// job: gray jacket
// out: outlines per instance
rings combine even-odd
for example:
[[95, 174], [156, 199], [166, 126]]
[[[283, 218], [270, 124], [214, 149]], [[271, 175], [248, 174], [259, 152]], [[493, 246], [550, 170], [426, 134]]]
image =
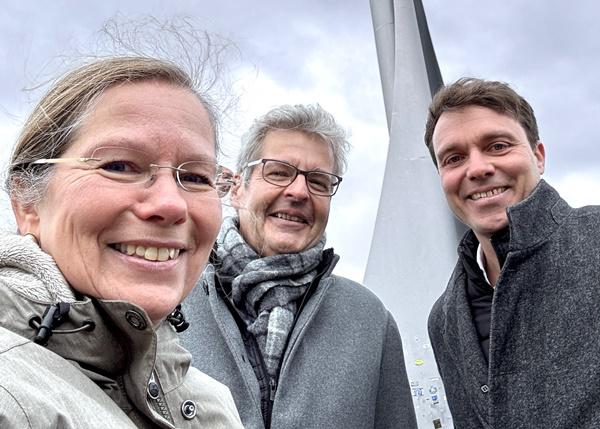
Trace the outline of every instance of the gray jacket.
[[[0, 427], [5, 428], [159, 428], [183, 428], [187, 427], [236, 428], [242, 427], [230, 393], [226, 387], [190, 366], [191, 357], [178, 343], [177, 334], [169, 323], [163, 322], [155, 330], [142, 308], [120, 301], [101, 301], [73, 295], [50, 257], [25, 238], [6, 235], [0, 238]], [[70, 301], [70, 308], [64, 322], [55, 329], [46, 348], [31, 342], [37, 331], [32, 325], [31, 319], [39, 321], [48, 305], [55, 301], [44, 296], [48, 294]], [[59, 332], [84, 326], [94, 327], [70, 333]]]
[[[331, 274], [336, 257], [299, 315], [283, 358], [278, 387], [274, 395], [271, 429], [343, 428], [348, 429], [387, 428], [416, 428], [415, 416], [407, 380], [399, 332], [393, 318], [373, 293], [355, 282]], [[265, 428], [261, 412], [259, 384], [247, 355], [239, 329], [226, 304], [215, 287], [214, 270], [209, 266], [203, 277], [201, 286], [196, 288], [184, 304], [184, 311], [191, 324], [190, 329], [184, 333], [183, 342], [192, 353], [194, 366], [229, 386], [246, 429]]]
[[509, 250], [494, 292], [491, 316], [489, 366], [485, 362], [472, 319], [465, 292], [466, 276], [460, 258], [446, 290], [433, 307], [429, 320], [429, 333], [456, 427], [461, 429], [480, 428], [600, 428], [600, 270], [600, 207], [571, 208], [543, 179], [527, 199], [508, 209], [510, 235]]

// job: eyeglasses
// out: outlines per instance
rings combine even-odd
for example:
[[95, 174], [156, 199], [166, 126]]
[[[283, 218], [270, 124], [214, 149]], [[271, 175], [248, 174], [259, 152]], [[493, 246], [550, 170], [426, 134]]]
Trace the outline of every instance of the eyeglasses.
[[265, 181], [271, 184], [282, 187], [288, 186], [296, 180], [298, 174], [304, 175], [308, 189], [311, 194], [322, 196], [333, 196], [337, 191], [342, 179], [340, 176], [330, 173], [314, 170], [304, 171], [286, 162], [273, 159], [260, 159], [247, 163], [245, 168], [253, 167], [262, 163], [262, 176]]
[[151, 162], [156, 156], [138, 149], [108, 146], [96, 148], [89, 157], [41, 159], [32, 162], [29, 164], [55, 164], [75, 162], [83, 164], [89, 169], [114, 182], [129, 184], [136, 184], [145, 183], [152, 184], [159, 169], [164, 168], [171, 170], [178, 185], [183, 189], [190, 192], [216, 192], [219, 197], [225, 196], [229, 191], [233, 183], [233, 171], [223, 167], [212, 161], [204, 160], [185, 161], [176, 167], [159, 165]]

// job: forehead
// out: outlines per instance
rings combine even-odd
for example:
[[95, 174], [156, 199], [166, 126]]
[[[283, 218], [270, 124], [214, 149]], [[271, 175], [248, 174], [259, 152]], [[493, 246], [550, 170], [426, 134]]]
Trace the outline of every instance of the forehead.
[[470, 106], [462, 108], [450, 110], [442, 113], [435, 127], [432, 139], [434, 148], [436, 153], [447, 145], [468, 142], [482, 139], [492, 135], [512, 135], [516, 139], [521, 139], [526, 140], [526, 136], [525, 131], [519, 122], [508, 114], [500, 113], [490, 108], [479, 106]]
[[295, 165], [305, 168], [317, 168], [328, 171], [332, 170], [334, 162], [333, 152], [331, 146], [320, 137], [314, 134], [291, 130], [273, 130], [268, 132], [263, 141], [260, 158], [272, 158], [289, 162]]
[[190, 156], [198, 155], [215, 157], [215, 145], [213, 128], [207, 111], [196, 95], [187, 89], [159, 81], [144, 81], [119, 85], [108, 89], [97, 99], [88, 112], [69, 152], [90, 149], [101, 146], [112, 145], [131, 147], [161, 154], [165, 152]]

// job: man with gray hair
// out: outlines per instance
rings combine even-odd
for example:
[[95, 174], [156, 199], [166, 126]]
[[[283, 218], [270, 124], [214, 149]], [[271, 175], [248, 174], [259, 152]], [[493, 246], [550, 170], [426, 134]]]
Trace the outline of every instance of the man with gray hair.
[[256, 121], [244, 137], [231, 198], [237, 216], [225, 219], [209, 266], [203, 275], [202, 284], [183, 306], [191, 325], [183, 340], [192, 352], [196, 367], [229, 386], [246, 428], [414, 428], [416, 424], [403, 358], [400, 336], [392, 316], [371, 292], [353, 281], [331, 274], [339, 257], [331, 249], [325, 249], [325, 235], [331, 200], [341, 183], [349, 145], [343, 130], [330, 114], [317, 105], [278, 106]]

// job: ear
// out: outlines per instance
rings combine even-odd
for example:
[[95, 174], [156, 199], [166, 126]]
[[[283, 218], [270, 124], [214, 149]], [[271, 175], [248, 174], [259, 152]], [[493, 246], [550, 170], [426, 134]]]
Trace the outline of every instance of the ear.
[[545, 168], [545, 148], [542, 142], [538, 141], [534, 150], [534, 155], [536, 159], [536, 163], [538, 170], [541, 176], [544, 172]]
[[11, 204], [16, 221], [19, 233], [25, 235], [23, 234], [31, 233], [39, 239], [39, 216], [37, 208], [35, 204], [33, 204], [26, 206], [12, 198], [11, 200]]
[[239, 174], [236, 174], [233, 178], [235, 183], [232, 187], [230, 191], [230, 200], [233, 207], [238, 210], [242, 207], [242, 203], [245, 189], [245, 185], [243, 177]]

